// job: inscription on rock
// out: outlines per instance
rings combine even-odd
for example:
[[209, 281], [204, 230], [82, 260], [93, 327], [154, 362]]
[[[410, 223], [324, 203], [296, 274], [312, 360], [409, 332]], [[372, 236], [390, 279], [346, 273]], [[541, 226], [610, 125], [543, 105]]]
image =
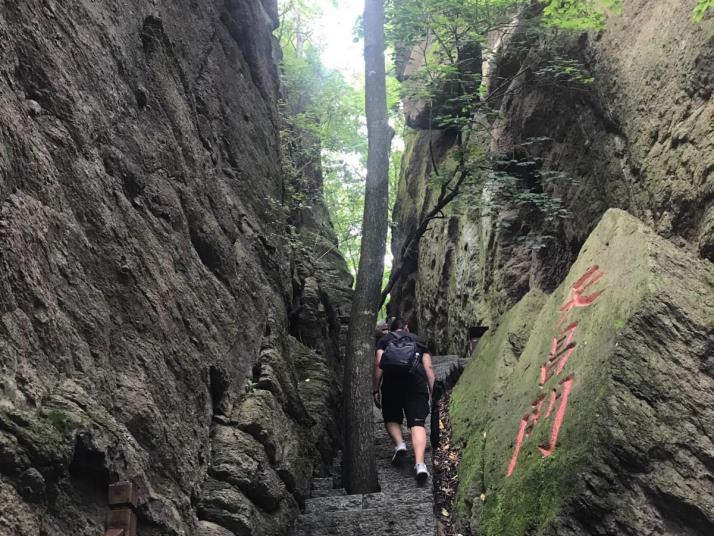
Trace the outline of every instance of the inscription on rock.
[[[569, 361], [574, 355], [577, 345], [575, 338], [578, 327], [578, 321], [572, 321], [564, 328], [560, 328], [570, 317], [570, 313], [576, 308], [586, 308], [595, 303], [605, 289], [595, 290], [593, 287], [600, 282], [604, 275], [597, 265], [593, 265], [570, 287], [568, 298], [560, 309], [560, 315], [556, 327], [556, 334], [552, 339], [549, 353], [546, 360], [540, 365], [539, 386], [542, 390], [550, 381], [561, 377]], [[541, 420], [552, 420], [548, 442], [538, 447], [543, 458], [552, 455], [556, 450], [559, 433], [565, 417], [570, 396], [576, 375], [572, 373], [559, 380], [549, 393], [540, 393], [531, 405], [531, 411], [523, 416], [520, 422], [511, 459], [507, 471], [507, 476], [511, 476], [516, 469], [521, 449], [525, 440], [532, 432]]]

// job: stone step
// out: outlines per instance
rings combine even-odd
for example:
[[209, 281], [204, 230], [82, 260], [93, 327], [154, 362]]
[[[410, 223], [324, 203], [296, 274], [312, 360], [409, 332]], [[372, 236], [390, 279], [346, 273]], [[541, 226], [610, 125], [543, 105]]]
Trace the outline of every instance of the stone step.
[[433, 505], [429, 503], [422, 503], [355, 510], [324, 512], [305, 514], [299, 517], [295, 527], [294, 536], [380, 536], [384, 535], [403, 536], [434, 536], [436, 532], [436, 522], [433, 512]]
[[433, 482], [431, 476], [423, 483], [417, 482], [413, 472], [411, 470], [400, 473], [392, 472], [393, 473], [380, 472], [379, 478], [381, 491], [394, 496], [398, 496], [403, 493], [408, 493], [414, 490], [419, 490], [425, 497], [433, 498]]
[[[375, 455], [381, 492], [361, 495], [346, 495], [338, 477], [313, 478], [311, 497], [305, 501], [305, 512], [298, 518], [292, 536], [375, 536], [379, 535], [408, 536], [436, 536], [436, 520], [433, 509], [433, 484], [431, 478], [421, 484], [417, 483], [414, 473], [414, 460], [409, 431], [405, 430], [404, 436], [409, 448], [400, 466], [395, 467], [390, 464], [393, 453], [393, 444], [380, 419], [375, 419]], [[333, 465], [333, 474], [340, 475], [341, 459], [336, 459]], [[430, 472], [432, 471], [430, 447], [427, 447], [426, 462]]]
[[311, 498], [320, 498], [329, 497], [342, 496], [346, 495], [346, 490], [343, 488], [339, 488], [335, 489], [319, 489], [311, 491]]
[[422, 488], [414, 488], [405, 490], [397, 495], [384, 491], [363, 495], [362, 505], [363, 509], [370, 509], [385, 508], [392, 504], [405, 505], [428, 504], [431, 508], [433, 503], [433, 498], [432, 494], [425, 494]]
[[310, 498], [305, 501], [305, 514], [316, 513], [324, 513], [337, 511], [356, 510], [361, 510], [363, 507], [363, 495], [344, 495]]
[[361, 495], [341, 495], [310, 498], [305, 501], [305, 514], [313, 513], [382, 508], [394, 503], [400, 505], [426, 503], [432, 504], [433, 498], [431, 493], [426, 493], [423, 488], [413, 487], [400, 490], [398, 495], [387, 491]]
[[415, 478], [411, 478], [407, 480], [381, 482], [381, 491], [390, 496], [398, 496], [416, 489], [424, 491], [424, 497], [428, 498], [425, 500], [433, 500], [433, 493], [432, 489], [433, 483], [430, 479], [421, 484], [416, 482]]
[[335, 481], [334, 477], [325, 477], [323, 478], [313, 478], [311, 483], [313, 490], [324, 490], [331, 489], [335, 488]]

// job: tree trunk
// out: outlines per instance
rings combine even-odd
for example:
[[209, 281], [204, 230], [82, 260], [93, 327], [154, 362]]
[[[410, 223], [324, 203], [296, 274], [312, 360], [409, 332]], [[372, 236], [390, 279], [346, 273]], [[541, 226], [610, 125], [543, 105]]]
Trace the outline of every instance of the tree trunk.
[[368, 159], [360, 259], [349, 327], [344, 391], [345, 401], [345, 435], [343, 465], [343, 478], [348, 494], [376, 492], [378, 488], [374, 451], [372, 408], [372, 371], [374, 351], [374, 332], [379, 305], [385, 255], [388, 220], [388, 173], [392, 131], [388, 124], [384, 56], [385, 43], [384, 32], [384, 0], [366, 0], [364, 18], [365, 50], [366, 107], [368, 137]]

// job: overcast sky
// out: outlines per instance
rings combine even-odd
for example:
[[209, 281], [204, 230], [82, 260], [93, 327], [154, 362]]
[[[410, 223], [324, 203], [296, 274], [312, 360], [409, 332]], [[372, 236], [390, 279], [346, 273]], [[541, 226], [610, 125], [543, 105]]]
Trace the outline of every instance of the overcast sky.
[[319, 26], [319, 31], [323, 35], [326, 45], [322, 57], [323, 62], [327, 68], [339, 69], [349, 79], [360, 77], [364, 68], [362, 43], [353, 43], [353, 30], [356, 20], [362, 13], [364, 4], [362, 0], [336, 0], [334, 5], [325, 7], [323, 16]]

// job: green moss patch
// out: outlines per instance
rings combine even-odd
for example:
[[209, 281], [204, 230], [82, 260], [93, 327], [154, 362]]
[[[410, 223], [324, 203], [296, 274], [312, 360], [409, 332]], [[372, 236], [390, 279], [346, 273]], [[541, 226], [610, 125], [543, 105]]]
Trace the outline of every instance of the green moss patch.
[[457, 499], [457, 507], [462, 515], [470, 512], [472, 502], [488, 489], [485, 461], [486, 446], [489, 442], [488, 431], [492, 417], [492, 410], [501, 405], [504, 394], [508, 387], [510, 377], [518, 365], [520, 341], [528, 339], [535, 320], [547, 297], [539, 291], [531, 291], [512, 309], [502, 317], [500, 325], [486, 333], [481, 341], [478, 356], [467, 366], [452, 395], [450, 411], [452, 422], [454, 440], [463, 447], [459, 474], [461, 484]]
[[57, 411], [51, 412], [32, 410], [22, 410], [14, 408], [0, 411], [0, 431], [15, 437], [12, 443], [17, 451], [13, 453], [7, 452], [0, 457], [11, 456], [19, 460], [26, 460], [29, 465], [41, 468], [54, 468], [66, 466], [71, 458], [73, 443], [71, 434], [75, 420], [72, 415]]

